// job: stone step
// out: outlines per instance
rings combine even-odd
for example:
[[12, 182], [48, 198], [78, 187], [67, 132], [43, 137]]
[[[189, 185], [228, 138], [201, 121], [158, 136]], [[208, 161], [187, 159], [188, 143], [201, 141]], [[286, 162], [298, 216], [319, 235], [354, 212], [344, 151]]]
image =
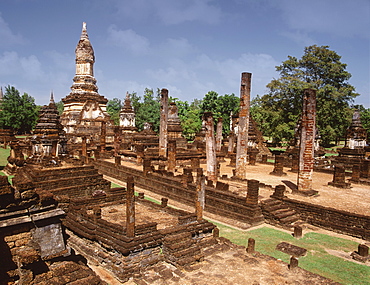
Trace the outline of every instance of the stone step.
[[278, 218], [280, 220], [281, 220], [287, 217], [292, 216], [296, 214], [297, 213], [293, 210], [287, 209], [289, 210], [283, 211], [285, 212], [280, 212], [276, 214], [273, 215]]
[[263, 204], [267, 206], [272, 206], [276, 205], [281, 204], [281, 201], [276, 199], [270, 198], [269, 199], [263, 200], [262, 203]]
[[292, 216], [288, 216], [284, 218], [280, 219], [280, 223], [281, 222], [285, 224], [291, 224], [296, 222], [301, 218], [297, 215], [290, 215]]

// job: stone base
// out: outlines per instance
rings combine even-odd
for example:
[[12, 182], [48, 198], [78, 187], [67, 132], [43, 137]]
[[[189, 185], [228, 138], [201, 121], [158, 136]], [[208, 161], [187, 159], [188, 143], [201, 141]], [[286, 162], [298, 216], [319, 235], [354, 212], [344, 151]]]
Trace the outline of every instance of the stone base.
[[282, 171], [277, 171], [275, 172], [273, 171], [269, 173], [270, 175], [281, 176], [285, 176], [288, 174]]
[[365, 257], [360, 255], [356, 252], [352, 252], [350, 255], [354, 260], [365, 263], [369, 261], [370, 261], [370, 255], [369, 255]]
[[328, 182], [328, 185], [339, 188], [343, 188], [347, 189], [352, 188], [350, 187], [351, 183], [345, 183], [347, 182], [342, 183], [332, 182]]
[[313, 189], [309, 190], [296, 190], [292, 191], [292, 194], [297, 194], [302, 196], [309, 197], [313, 196], [318, 195], [319, 191], [315, 190], [311, 190]]

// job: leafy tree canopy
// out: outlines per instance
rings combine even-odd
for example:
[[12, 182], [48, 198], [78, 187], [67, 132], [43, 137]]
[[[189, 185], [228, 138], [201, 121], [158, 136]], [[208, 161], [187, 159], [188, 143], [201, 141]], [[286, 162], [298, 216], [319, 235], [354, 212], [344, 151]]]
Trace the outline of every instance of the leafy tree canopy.
[[267, 86], [270, 92], [262, 96], [257, 96], [252, 102], [251, 112], [254, 118], [260, 125], [264, 135], [272, 137], [275, 142], [292, 139], [294, 134], [294, 128], [299, 118], [302, 108], [302, 96], [304, 88], [312, 88], [317, 90], [317, 125], [324, 143], [329, 143], [342, 137], [347, 127], [351, 117], [350, 104], [357, 95], [354, 87], [348, 83], [351, 75], [346, 69], [346, 65], [340, 61], [341, 57], [336, 52], [329, 49], [329, 46], [321, 46], [313, 45], [305, 48], [304, 53], [301, 59], [291, 56], [279, 66], [275, 67], [281, 76], [277, 79], [273, 79]]
[[122, 106], [121, 100], [117, 98], [113, 98], [113, 99], [108, 101], [107, 106], [107, 112], [111, 117], [111, 118], [114, 122], [115, 125], [119, 125], [119, 116]]
[[12, 128], [15, 132], [25, 134], [23, 133], [28, 133], [33, 129], [36, 124], [38, 117], [38, 109], [35, 103], [34, 98], [25, 93], [21, 96], [19, 92], [15, 87], [8, 85], [5, 89], [5, 93], [3, 99], [0, 104], [0, 128]]

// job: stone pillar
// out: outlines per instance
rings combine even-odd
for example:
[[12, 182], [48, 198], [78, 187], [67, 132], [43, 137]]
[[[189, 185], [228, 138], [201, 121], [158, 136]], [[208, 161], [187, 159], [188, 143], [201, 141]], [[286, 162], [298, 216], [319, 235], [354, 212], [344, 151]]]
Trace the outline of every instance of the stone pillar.
[[96, 159], [100, 159], [100, 150], [99, 149], [95, 149], [94, 152], [94, 158]]
[[100, 148], [101, 152], [105, 152], [106, 146], [106, 123], [107, 122], [103, 121], [101, 123], [101, 127], [100, 144]]
[[144, 151], [144, 146], [140, 144], [139, 144], [135, 145], [135, 146], [137, 158], [137, 164], [140, 165], [143, 163]]
[[249, 165], [254, 165], [256, 164], [257, 156], [257, 154], [260, 152], [256, 149], [252, 149], [249, 153]]
[[87, 157], [87, 139], [86, 137], [82, 137], [81, 152], [81, 156], [86, 157]]
[[194, 158], [191, 158], [191, 167], [192, 169], [196, 169], [200, 167], [200, 159], [196, 157], [192, 157]]
[[207, 170], [207, 179], [216, 182], [217, 180], [217, 164], [215, 147], [214, 126], [213, 121], [213, 117], [211, 112], [205, 112], [203, 116], [204, 124], [205, 122], [206, 134], [206, 148]]
[[291, 162], [292, 162], [290, 171], [294, 173], [298, 173], [299, 169], [299, 158], [298, 153], [293, 153], [292, 155]]
[[187, 184], [189, 184], [193, 183], [193, 181], [192, 168], [184, 168], [183, 171], [184, 176], [185, 174]]
[[286, 189], [285, 185], [279, 185], [275, 186], [275, 188], [274, 193], [269, 197], [276, 198], [282, 198], [284, 197], [284, 193]]
[[362, 161], [360, 168], [360, 177], [365, 178], [370, 178], [370, 160], [366, 159]]
[[295, 238], [299, 238], [298, 239], [302, 237], [302, 227], [298, 226], [295, 226], [294, 229], [294, 234], [293, 234]]
[[300, 143], [299, 156], [299, 168], [297, 186], [298, 184], [298, 191], [312, 191], [312, 179], [314, 163], [314, 146], [316, 131], [315, 132], [316, 116], [316, 90], [312, 89], [305, 89], [303, 97], [303, 107], [301, 125]]
[[135, 206], [134, 185], [134, 178], [133, 176], [129, 176], [127, 177], [126, 198], [126, 233], [128, 237], [134, 237], [135, 235]]
[[350, 183], [346, 183], [345, 180], [345, 168], [343, 164], [336, 164], [334, 170], [333, 181], [328, 183], [328, 185], [329, 185], [340, 188], [348, 188], [350, 187]]
[[167, 207], [168, 203], [168, 198], [161, 198], [161, 207], [163, 208]]
[[354, 164], [352, 168], [352, 174], [351, 181], [355, 182], [359, 182], [360, 178], [360, 165], [358, 164]]
[[118, 165], [116, 166], [121, 165], [121, 156], [117, 155], [116, 157], [115, 155], [115, 165]]
[[298, 258], [297, 258], [293, 256], [290, 258], [290, 260], [289, 269], [293, 269], [297, 267], [298, 267]]
[[255, 253], [255, 239], [251, 238], [248, 239], [248, 243], [247, 250], [246, 248], [247, 253], [251, 254]]
[[257, 180], [248, 180], [247, 183], [247, 188], [248, 186], [247, 192], [246, 203], [249, 205], [253, 206], [257, 206], [258, 204], [259, 186], [259, 181]]
[[280, 155], [275, 155], [275, 159], [274, 170], [268, 174], [278, 176], [283, 176], [287, 175], [284, 171], [283, 173], [284, 160], [284, 156]]
[[203, 213], [205, 201], [205, 176], [203, 175], [197, 175], [196, 184], [195, 206], [195, 207], [197, 219], [199, 221], [203, 219]]
[[267, 157], [269, 157], [265, 154], [263, 155], [262, 155], [261, 159], [261, 163], [265, 163], [263, 164], [267, 163]]
[[221, 151], [222, 139], [223, 138], [222, 135], [223, 120], [222, 118], [218, 118], [218, 120], [216, 130], [216, 152], [220, 152]]
[[363, 244], [359, 244], [358, 247], [358, 254], [362, 257], [368, 257], [369, 255], [369, 247], [367, 245]]
[[241, 77], [240, 100], [239, 122], [238, 129], [237, 147], [236, 154], [236, 177], [242, 179], [246, 178], [247, 165], [248, 155], [248, 132], [249, 126], [250, 104], [251, 76], [253, 75], [251, 73], [243, 72]]
[[151, 159], [147, 158], [144, 158], [143, 163], [143, 174], [146, 176], [150, 171], [151, 173], [152, 168], [151, 170]]
[[117, 156], [120, 150], [120, 147], [122, 139], [121, 133], [122, 134], [119, 126], [115, 126], [114, 129], [114, 155]]
[[167, 153], [168, 133], [167, 127], [168, 123], [168, 90], [166, 89], [162, 89], [161, 92], [160, 113], [160, 122], [159, 143], [159, 156], [167, 157]]
[[170, 140], [168, 143], [168, 158], [167, 156], [168, 162], [168, 168], [167, 170], [171, 172], [174, 172], [176, 167], [176, 140]]

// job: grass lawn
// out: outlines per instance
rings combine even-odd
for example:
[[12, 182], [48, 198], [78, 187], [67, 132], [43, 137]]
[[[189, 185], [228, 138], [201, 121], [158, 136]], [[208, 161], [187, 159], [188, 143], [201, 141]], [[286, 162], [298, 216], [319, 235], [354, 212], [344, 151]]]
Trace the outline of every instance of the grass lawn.
[[230, 239], [234, 243], [240, 245], [247, 246], [248, 238], [254, 238], [256, 241], [256, 250], [264, 254], [272, 256], [285, 262], [289, 263], [290, 256], [275, 249], [277, 244], [284, 241], [307, 249], [307, 255], [299, 259], [299, 266], [309, 271], [331, 279], [342, 284], [369, 284], [370, 272], [370, 267], [368, 266], [349, 261], [339, 257], [328, 254], [325, 249], [331, 250], [335, 250], [349, 253], [353, 251], [357, 250], [358, 243], [345, 239], [330, 236], [323, 234], [311, 232], [305, 234], [303, 238], [299, 239], [295, 239], [291, 234], [273, 228], [265, 227], [247, 231], [242, 231], [220, 224], [213, 222], [220, 228], [220, 236]]

